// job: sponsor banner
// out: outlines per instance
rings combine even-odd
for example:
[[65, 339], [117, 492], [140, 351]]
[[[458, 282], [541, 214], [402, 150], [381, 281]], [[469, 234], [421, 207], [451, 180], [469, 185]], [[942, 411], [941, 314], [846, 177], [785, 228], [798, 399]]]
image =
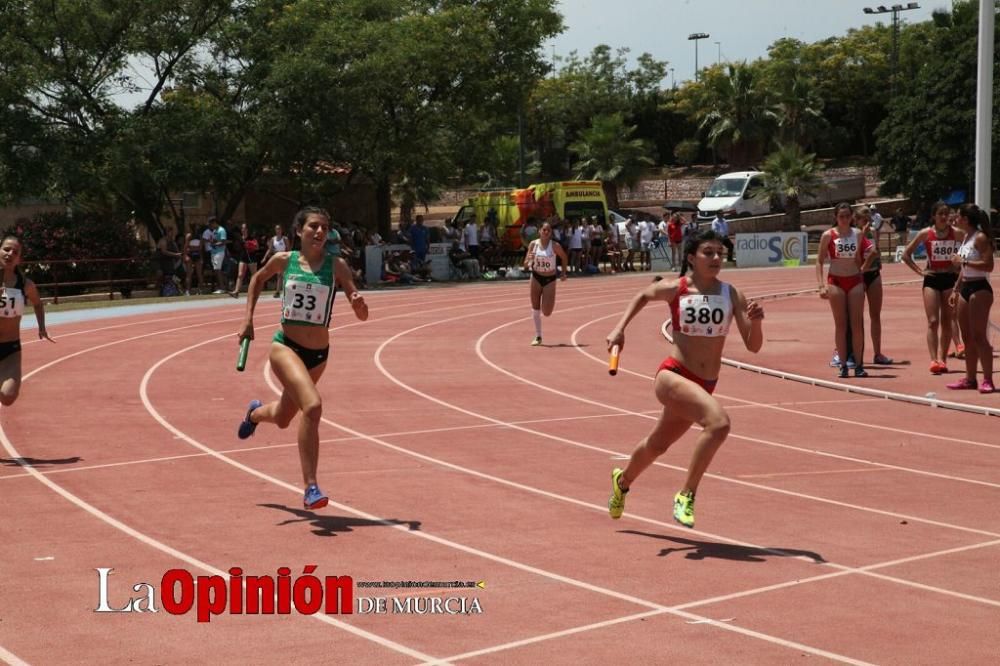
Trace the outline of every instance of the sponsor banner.
[[736, 234], [735, 247], [735, 257], [738, 267], [747, 267], [800, 265], [806, 263], [808, 246], [807, 234], [803, 232], [776, 232], [772, 233], [742, 233]]

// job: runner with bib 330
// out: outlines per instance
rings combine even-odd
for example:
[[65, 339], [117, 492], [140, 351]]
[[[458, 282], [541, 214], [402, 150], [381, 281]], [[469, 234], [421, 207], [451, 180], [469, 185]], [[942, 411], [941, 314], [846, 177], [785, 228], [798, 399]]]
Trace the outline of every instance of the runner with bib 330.
[[[696, 422], [701, 426], [685, 484], [674, 498], [673, 518], [686, 527], [694, 526], [694, 498], [699, 484], [713, 457], [728, 435], [730, 427], [729, 416], [713, 396], [722, 362], [722, 352], [731, 323], [735, 320], [747, 349], [756, 353], [763, 344], [762, 321], [765, 313], [759, 303], [746, 301], [736, 288], [718, 279], [725, 252], [722, 237], [714, 231], [705, 231], [686, 240], [681, 276], [677, 279], [656, 281], [645, 287], [632, 299], [619, 322], [607, 337], [609, 351], [616, 345], [624, 351], [625, 327], [650, 301], [666, 301], [669, 305], [675, 352], [659, 366], [654, 383], [655, 394], [663, 409], [656, 426], [635, 448], [625, 469], [613, 469], [609, 514], [614, 519], [620, 518], [624, 510], [625, 494], [640, 475]], [[693, 270], [690, 278], [684, 276], [689, 266]]]
[[[532, 317], [536, 334], [531, 344], [537, 346], [542, 344], [542, 316], [549, 317], [554, 310], [556, 295], [556, 281], [560, 279], [565, 280], [568, 274], [567, 257], [561, 245], [553, 240], [552, 228], [550, 222], [544, 222], [540, 229], [538, 238], [530, 242], [525, 257], [524, 268], [531, 271], [530, 286], [530, 299], [532, 310]], [[561, 277], [557, 271], [557, 260], [562, 263]]]
[[252, 276], [248, 290], [246, 318], [238, 336], [240, 341], [254, 338], [253, 313], [265, 282], [283, 272], [284, 282], [280, 327], [273, 337], [269, 357], [274, 373], [284, 388], [279, 400], [265, 404], [258, 400], [251, 402], [237, 433], [242, 440], [251, 437], [259, 423], [268, 422], [285, 429], [298, 411], [302, 413], [298, 431], [298, 448], [305, 487], [304, 506], [308, 509], [323, 508], [329, 501], [317, 485], [319, 442], [318, 426], [322, 413], [322, 400], [316, 386], [326, 367], [329, 350], [329, 325], [337, 287], [342, 288], [359, 320], [367, 320], [368, 312], [364, 299], [356, 289], [350, 268], [344, 259], [326, 249], [326, 242], [331, 233], [329, 216], [324, 209], [309, 207], [296, 214], [295, 226], [301, 239], [301, 250], [275, 253], [264, 267]]

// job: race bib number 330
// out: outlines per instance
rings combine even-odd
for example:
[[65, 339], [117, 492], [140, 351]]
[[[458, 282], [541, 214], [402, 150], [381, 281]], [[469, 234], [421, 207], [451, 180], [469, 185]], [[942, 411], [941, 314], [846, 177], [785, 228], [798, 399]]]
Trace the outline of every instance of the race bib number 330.
[[680, 330], [687, 335], [713, 337], [718, 336], [725, 336], [728, 332], [731, 310], [730, 300], [720, 295], [686, 295], [679, 300]]
[[283, 298], [283, 319], [316, 324], [324, 324], [327, 316], [327, 308], [330, 292], [330, 287], [318, 283], [295, 281], [286, 282]]

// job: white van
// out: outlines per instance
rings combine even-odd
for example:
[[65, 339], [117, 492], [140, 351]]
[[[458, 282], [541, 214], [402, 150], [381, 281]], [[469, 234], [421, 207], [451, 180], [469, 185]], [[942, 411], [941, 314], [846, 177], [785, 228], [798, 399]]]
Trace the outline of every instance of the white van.
[[724, 174], [716, 178], [697, 205], [699, 221], [712, 220], [718, 211], [722, 211], [726, 218], [768, 214], [772, 211], [768, 197], [755, 197], [756, 192], [764, 185], [764, 173], [759, 171], [744, 171]]
[[[721, 210], [726, 218], [765, 215], [775, 212], [779, 212], [784, 203], [783, 198], [777, 211], [768, 196], [754, 196], [764, 184], [765, 173], [758, 171], [744, 171], [724, 174], [715, 179], [698, 204], [698, 219], [704, 222], [714, 218], [717, 211]], [[832, 206], [841, 201], [852, 203], [865, 197], [866, 189], [864, 175], [856, 176], [833, 176], [823, 177], [815, 192], [800, 197], [799, 204], [803, 210], [825, 206]]]

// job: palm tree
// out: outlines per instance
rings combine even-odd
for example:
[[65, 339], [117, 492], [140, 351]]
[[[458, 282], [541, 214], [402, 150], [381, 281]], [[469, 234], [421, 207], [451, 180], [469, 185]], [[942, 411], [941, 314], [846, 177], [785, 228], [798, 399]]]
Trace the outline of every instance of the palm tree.
[[782, 142], [795, 142], [807, 149], [815, 136], [819, 136], [829, 126], [822, 113], [824, 103], [811, 80], [799, 74], [782, 79], [778, 88], [774, 91], [775, 103], [772, 109], [772, 113], [777, 122], [779, 133], [778, 140]]
[[618, 207], [617, 189], [619, 185], [634, 186], [638, 181], [643, 167], [655, 165], [650, 145], [644, 140], [631, 138], [636, 126], [626, 126], [621, 113], [593, 117], [591, 127], [581, 132], [580, 139], [568, 147], [579, 159], [573, 167], [577, 179], [600, 179], [609, 208], [614, 209]]
[[710, 78], [710, 88], [704, 92], [704, 101], [711, 105], [700, 121], [700, 129], [707, 130], [708, 145], [722, 149], [732, 167], [743, 167], [755, 162], [768, 142], [768, 130], [773, 121], [773, 112], [768, 108], [765, 91], [758, 86], [754, 67], [745, 63], [727, 64], [727, 75]]
[[788, 231], [800, 231], [800, 197], [814, 195], [821, 182], [819, 168], [815, 160], [815, 154], [808, 154], [796, 143], [779, 144], [778, 149], [766, 158], [763, 167], [765, 174], [764, 186], [754, 195], [783, 202], [785, 213], [784, 229]]

